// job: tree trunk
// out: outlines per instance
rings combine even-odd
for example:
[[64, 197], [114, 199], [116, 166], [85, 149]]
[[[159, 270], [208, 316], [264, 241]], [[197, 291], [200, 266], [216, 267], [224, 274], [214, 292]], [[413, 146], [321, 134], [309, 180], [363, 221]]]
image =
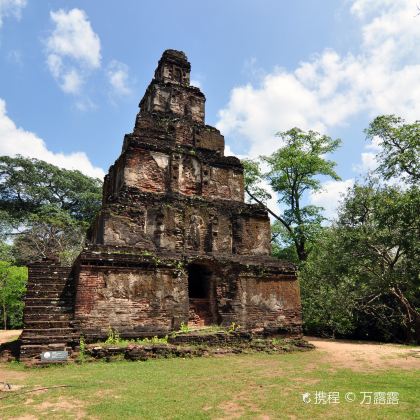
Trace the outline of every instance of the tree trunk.
[[305, 243], [295, 241], [296, 247], [296, 249], [298, 256], [299, 261], [303, 262], [307, 260], [308, 255], [306, 250], [305, 247]]
[[4, 326], [4, 330], [7, 330], [7, 316], [5, 300], [3, 300], [3, 318]]

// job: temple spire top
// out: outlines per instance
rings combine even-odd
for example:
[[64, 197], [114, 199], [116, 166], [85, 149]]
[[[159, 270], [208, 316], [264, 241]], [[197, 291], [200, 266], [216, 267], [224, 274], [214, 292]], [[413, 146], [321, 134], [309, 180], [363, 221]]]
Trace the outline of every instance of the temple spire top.
[[190, 86], [190, 76], [191, 66], [184, 52], [170, 49], [164, 51], [155, 71], [155, 80], [167, 83], [173, 83], [185, 86]]

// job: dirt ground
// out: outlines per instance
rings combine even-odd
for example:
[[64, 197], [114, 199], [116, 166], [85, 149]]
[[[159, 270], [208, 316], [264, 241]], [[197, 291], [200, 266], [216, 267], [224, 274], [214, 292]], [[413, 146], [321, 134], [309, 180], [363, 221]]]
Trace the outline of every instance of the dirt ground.
[[17, 339], [20, 335], [22, 331], [23, 330], [11, 330], [3, 331], [5, 330], [0, 330], [0, 344], [4, 343]]
[[420, 346], [406, 346], [394, 344], [387, 344], [372, 342], [345, 340], [326, 339], [314, 337], [304, 337], [311, 343], [316, 346], [317, 350], [322, 351], [325, 355], [326, 362], [330, 363], [334, 366], [342, 368], [348, 368], [359, 371], [393, 368], [409, 369], [420, 369]]

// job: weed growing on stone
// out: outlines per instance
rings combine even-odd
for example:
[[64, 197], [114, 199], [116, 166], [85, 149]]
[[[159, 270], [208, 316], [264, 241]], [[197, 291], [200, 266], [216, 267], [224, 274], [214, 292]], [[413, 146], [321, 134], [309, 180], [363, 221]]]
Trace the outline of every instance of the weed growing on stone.
[[86, 359], [86, 352], [85, 354], [86, 348], [86, 344], [83, 336], [81, 336], [79, 340], [79, 348], [78, 361], [80, 362], [84, 362]]
[[182, 322], [180, 326], [180, 332], [183, 333], [189, 333], [191, 330], [187, 323]]
[[107, 344], [118, 344], [122, 341], [118, 332], [118, 331], [109, 326], [108, 331], [108, 336], [105, 342]]
[[155, 336], [151, 338], [147, 338], [139, 339], [135, 340], [135, 343], [138, 344], [168, 344], [168, 335], [164, 336], [166, 337], [159, 337]]

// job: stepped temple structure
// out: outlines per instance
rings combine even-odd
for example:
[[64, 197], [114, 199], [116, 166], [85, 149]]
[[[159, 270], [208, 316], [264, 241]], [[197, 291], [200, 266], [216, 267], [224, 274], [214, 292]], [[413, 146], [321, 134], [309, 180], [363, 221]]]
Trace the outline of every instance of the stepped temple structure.
[[271, 246], [270, 221], [263, 206], [244, 203], [244, 185], [243, 168], [237, 157], [224, 157], [224, 138], [216, 128], [205, 125], [205, 97], [199, 88], [190, 85], [190, 64], [183, 52], [168, 50], [163, 53], [151, 82], [141, 102], [133, 133], [125, 135], [121, 155], [111, 167], [104, 180], [102, 208], [88, 235], [86, 246], [71, 268], [62, 267], [55, 260], [44, 260], [30, 265], [24, 317], [24, 330], [21, 337], [21, 359], [37, 357], [45, 350], [66, 350], [77, 344], [81, 335], [89, 342], [106, 338], [110, 327], [124, 337], [138, 337], [164, 335], [180, 328], [182, 323], [199, 326], [239, 324], [243, 330], [269, 335], [301, 336], [301, 317], [299, 289], [294, 266], [270, 256]]

